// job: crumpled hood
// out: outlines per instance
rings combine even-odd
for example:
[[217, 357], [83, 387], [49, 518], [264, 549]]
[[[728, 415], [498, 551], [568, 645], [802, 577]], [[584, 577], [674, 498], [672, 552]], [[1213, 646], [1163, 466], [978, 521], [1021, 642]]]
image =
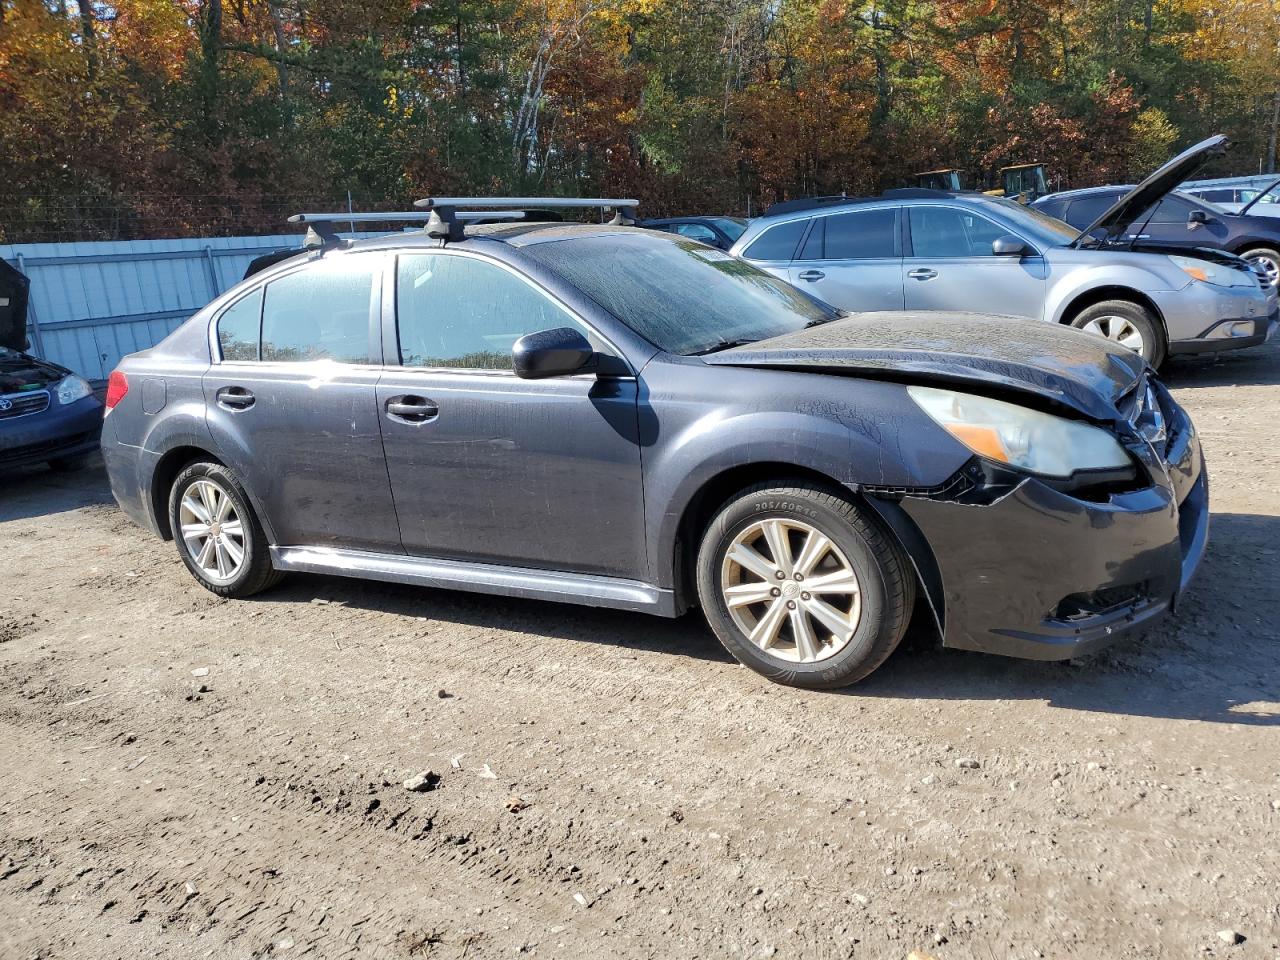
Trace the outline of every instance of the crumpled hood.
[[1026, 393], [1064, 404], [1098, 421], [1123, 420], [1119, 401], [1137, 385], [1147, 367], [1142, 357], [1101, 337], [1043, 321], [958, 312], [888, 311], [853, 314], [812, 328], [704, 356], [703, 361], [716, 365], [774, 367], [885, 378], [912, 382], [981, 385]]
[[44, 386], [55, 383], [68, 375], [68, 371], [59, 366], [24, 353], [0, 347], [0, 394], [18, 392], [25, 387], [36, 386]]

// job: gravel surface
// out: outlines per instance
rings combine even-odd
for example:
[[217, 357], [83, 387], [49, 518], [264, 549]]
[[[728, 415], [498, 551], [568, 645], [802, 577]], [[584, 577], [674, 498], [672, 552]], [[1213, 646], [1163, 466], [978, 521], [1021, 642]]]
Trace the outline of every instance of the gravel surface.
[[0, 957], [487, 957], [525, 953], [553, 957], [768, 957], [965, 958], [1280, 957], [1280, 343], [1233, 358], [1175, 362], [1166, 377], [1198, 422], [1211, 468], [1214, 516], [1208, 560], [1177, 618], [1096, 658], [1068, 665], [1026, 663], [932, 648], [924, 635], [911, 639], [869, 681], [839, 694], [776, 688], [730, 660], [695, 616], [674, 622], [583, 608], [300, 575], [254, 601], [221, 601], [196, 586], [169, 545], [134, 527], [113, 505], [100, 466], [69, 477], [30, 470], [0, 487]]

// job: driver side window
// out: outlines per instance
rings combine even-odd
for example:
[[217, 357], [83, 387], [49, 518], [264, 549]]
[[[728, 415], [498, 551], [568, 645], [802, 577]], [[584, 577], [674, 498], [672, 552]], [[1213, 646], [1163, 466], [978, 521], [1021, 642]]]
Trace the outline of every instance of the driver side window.
[[528, 334], [558, 327], [574, 327], [590, 338], [590, 332], [575, 317], [536, 287], [496, 264], [466, 256], [443, 254], [405, 254], [398, 257], [396, 291], [397, 325], [401, 363], [405, 366], [461, 369], [512, 370], [512, 348], [516, 340]]
[[983, 217], [969, 211], [949, 207], [921, 206], [910, 208], [911, 242], [914, 256], [918, 258], [949, 258], [993, 256], [992, 243], [1009, 232]]

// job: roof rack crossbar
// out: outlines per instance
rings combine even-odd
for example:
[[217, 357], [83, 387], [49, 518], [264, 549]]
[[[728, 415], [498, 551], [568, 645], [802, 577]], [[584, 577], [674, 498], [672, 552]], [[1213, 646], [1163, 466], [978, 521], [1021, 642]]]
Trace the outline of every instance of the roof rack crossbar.
[[331, 212], [300, 213], [289, 217], [288, 223], [321, 223], [344, 222], [356, 223], [367, 222], [389, 222], [412, 221], [424, 222], [429, 218], [429, 214], [420, 210], [401, 212]]
[[522, 197], [428, 197], [415, 201], [414, 206], [422, 210], [465, 207], [478, 208], [510, 207], [517, 208], [604, 208], [617, 209], [627, 207], [639, 207], [638, 199], [602, 198]]
[[589, 208], [612, 209], [615, 213], [610, 225], [633, 225], [639, 201], [633, 198], [574, 198], [552, 197], [428, 197], [415, 201], [414, 207], [431, 212], [425, 231], [431, 236], [443, 240], [460, 240], [464, 237], [457, 208], [465, 207], [485, 209], [502, 208], [539, 208], [543, 209], [566, 208], [585, 209]]

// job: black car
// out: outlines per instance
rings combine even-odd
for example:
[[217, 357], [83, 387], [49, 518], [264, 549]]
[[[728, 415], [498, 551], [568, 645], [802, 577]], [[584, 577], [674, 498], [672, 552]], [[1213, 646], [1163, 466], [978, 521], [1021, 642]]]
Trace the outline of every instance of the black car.
[[[1169, 192], [1153, 202], [1134, 202], [1134, 186], [1114, 185], [1060, 192], [1037, 200], [1032, 207], [1086, 231], [1102, 221], [1107, 213], [1115, 229], [1108, 228], [1109, 240], [1140, 248], [1145, 243], [1192, 248], [1201, 247], [1218, 248], [1240, 256], [1254, 264], [1273, 288], [1280, 279], [1280, 218], [1231, 212], [1208, 201], [1183, 192]], [[1203, 150], [1204, 144], [1192, 149], [1203, 151], [1198, 162], [1187, 166], [1182, 178], [1191, 176], [1196, 166], [1221, 153], [1227, 146], [1226, 137], [1219, 137], [1219, 150]], [[1112, 208], [1126, 197], [1132, 207], [1118, 221]]]
[[635, 225], [643, 228], [658, 230], [686, 237], [723, 250], [729, 250], [746, 229], [748, 221], [742, 218], [709, 216], [711, 217], [685, 217], [647, 220], [639, 221]]

